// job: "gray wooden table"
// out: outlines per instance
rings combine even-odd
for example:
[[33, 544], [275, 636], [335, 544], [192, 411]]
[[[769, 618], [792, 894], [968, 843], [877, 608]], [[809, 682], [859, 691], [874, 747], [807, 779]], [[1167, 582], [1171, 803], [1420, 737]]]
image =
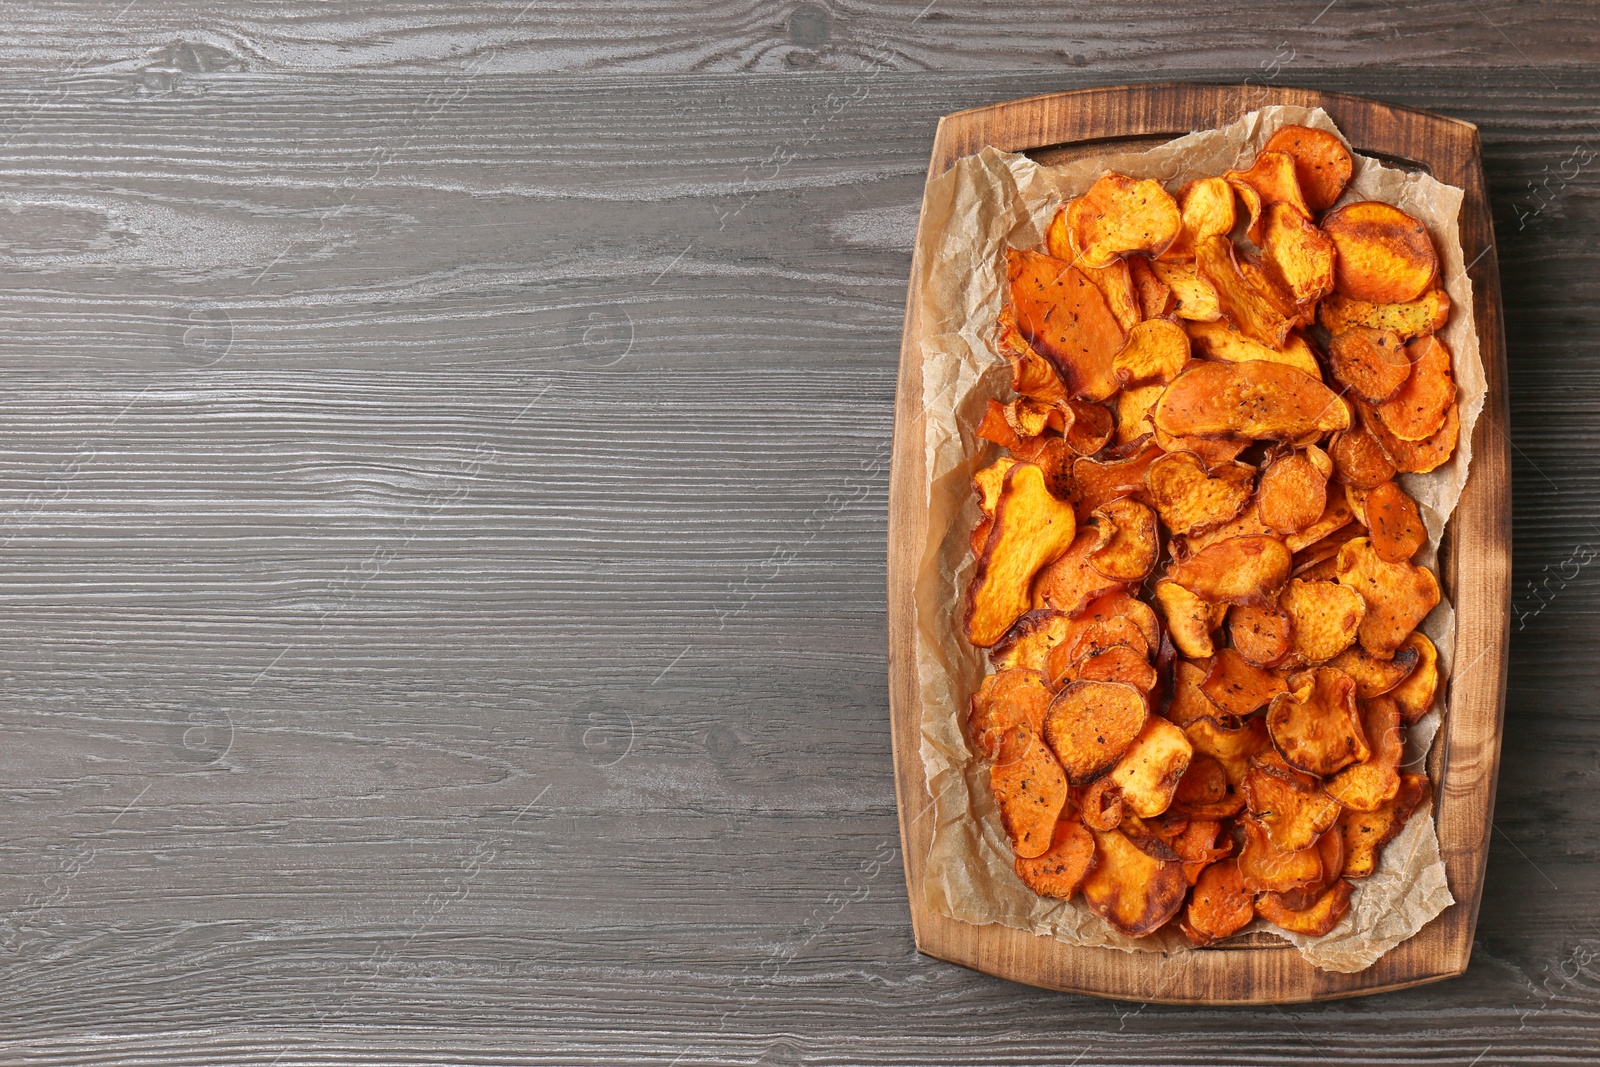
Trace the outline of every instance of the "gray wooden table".
[[[0, 683], [0, 990], [0, 1062], [7, 1064], [838, 1064], [1593, 1063], [1600, 1059], [1600, 655], [1600, 432], [1600, 10], [1580, 1], [1442, 3], [1024, 5], [948, 0], [838, 4], [248, 3], [236, 0], [65, 2], [7, 6], [0, 43]], [[888, 746], [884, 648], [884, 500], [895, 363], [916, 208], [936, 118], [968, 106], [1083, 85], [1181, 78], [1327, 87], [1430, 108], [1481, 124], [1496, 216], [1511, 357], [1517, 601], [1497, 825], [1473, 966], [1464, 978], [1391, 996], [1289, 1009], [1209, 1011], [1111, 1003], [1018, 987], [916, 955], [907, 923]]]

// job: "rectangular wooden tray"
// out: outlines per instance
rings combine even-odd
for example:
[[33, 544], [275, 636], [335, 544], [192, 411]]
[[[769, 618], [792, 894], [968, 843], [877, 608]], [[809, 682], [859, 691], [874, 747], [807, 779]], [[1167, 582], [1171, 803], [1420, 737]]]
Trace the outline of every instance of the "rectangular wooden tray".
[[952, 114], [940, 121], [932, 153], [929, 180], [988, 145], [1049, 164], [1109, 150], [1147, 148], [1195, 130], [1222, 127], [1252, 109], [1274, 103], [1324, 108], [1358, 151], [1398, 166], [1422, 170], [1465, 191], [1459, 231], [1474, 290], [1474, 310], [1489, 394], [1475, 429], [1469, 481], [1441, 545], [1441, 580], [1458, 613], [1456, 665], [1448, 684], [1448, 711], [1430, 759], [1439, 838], [1454, 904], [1420, 932], [1359, 974], [1335, 974], [1314, 969], [1290, 944], [1263, 934], [1173, 956], [1079, 947], [1000, 925], [971, 925], [931, 912], [924, 901], [923, 873], [932, 833], [932, 814], [920, 752], [921, 708], [916, 680], [913, 588], [916, 552], [927, 531], [921, 353], [911, 341], [919, 313], [915, 288], [909, 296], [898, 386], [889, 505], [888, 552], [889, 669], [893, 742], [903, 852], [916, 944], [924, 953], [1004, 978], [1053, 989], [1135, 1001], [1207, 1004], [1290, 1003], [1393, 990], [1459, 975], [1468, 964], [1482, 887], [1499, 757], [1509, 623], [1510, 513], [1504, 342], [1498, 272], [1477, 129], [1469, 123], [1352, 96], [1299, 89], [1219, 85], [1158, 85], [1100, 88], [1035, 97]]

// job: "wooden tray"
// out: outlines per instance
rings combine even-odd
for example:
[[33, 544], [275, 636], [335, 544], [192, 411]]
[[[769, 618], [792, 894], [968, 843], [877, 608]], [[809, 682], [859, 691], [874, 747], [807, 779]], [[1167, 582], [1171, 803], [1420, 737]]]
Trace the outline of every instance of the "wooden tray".
[[1488, 379], [1488, 399], [1474, 431], [1471, 473], [1441, 550], [1441, 579], [1457, 611], [1458, 637], [1445, 720], [1430, 758], [1439, 840], [1455, 905], [1360, 974], [1334, 974], [1314, 969], [1288, 943], [1266, 935], [1248, 935], [1216, 947], [1166, 957], [1068, 945], [1004, 926], [966, 924], [931, 912], [924, 901], [923, 876], [933, 825], [920, 750], [920, 703], [915, 673], [913, 584], [916, 554], [926, 531], [921, 354], [910, 341], [919, 313], [916, 291], [909, 294], [900, 369], [889, 502], [888, 591], [891, 713], [902, 845], [916, 944], [924, 953], [1001, 977], [1048, 988], [1137, 1001], [1216, 1004], [1285, 1003], [1359, 995], [1411, 986], [1462, 974], [1469, 960], [1491, 827], [1505, 683], [1510, 574], [1510, 514], [1504, 341], [1497, 265], [1477, 129], [1469, 123], [1347, 95], [1255, 86], [1164, 85], [1102, 88], [1046, 95], [953, 114], [939, 122], [928, 177], [939, 176], [958, 159], [990, 145], [1051, 163], [1115, 149], [1141, 149], [1196, 130], [1225, 126], [1248, 110], [1269, 104], [1321, 106], [1358, 151], [1395, 165], [1422, 170], [1465, 191], [1460, 236], [1474, 289], [1475, 320]]

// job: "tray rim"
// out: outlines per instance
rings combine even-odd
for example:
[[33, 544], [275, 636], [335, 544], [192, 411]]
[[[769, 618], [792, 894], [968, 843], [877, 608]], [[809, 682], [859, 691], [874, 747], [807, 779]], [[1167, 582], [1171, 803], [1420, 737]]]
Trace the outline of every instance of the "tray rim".
[[[1503, 718], [1510, 593], [1510, 510], [1504, 338], [1496, 254], [1477, 129], [1471, 122], [1357, 96], [1300, 88], [1179, 82], [1099, 87], [1037, 95], [952, 113], [939, 120], [927, 180], [988, 143], [1009, 151], [1031, 151], [1099, 139], [1169, 136], [1224, 124], [1257, 107], [1278, 103], [1324, 107], [1360, 152], [1415, 160], [1465, 193], [1459, 222], [1489, 392], [1473, 436], [1474, 457], [1466, 488], [1441, 545], [1441, 574], [1458, 612], [1458, 649], [1448, 691], [1449, 713], [1430, 758], [1430, 771], [1444, 771], [1435, 810], [1450, 887], [1458, 902], [1367, 970], [1347, 975], [1316, 970], [1287, 942], [1261, 947], [1226, 947], [1162, 956], [1066, 945], [1048, 937], [997, 925], [977, 926], [935, 914], [924, 903], [921, 874], [926, 859], [928, 798], [920, 753], [920, 702], [915, 683], [914, 609], [910, 596], [917, 516], [925, 518], [926, 480], [921, 444], [921, 360], [909, 342], [918, 309], [916, 289], [909, 286], [899, 371], [889, 500], [888, 583], [890, 704], [902, 853], [918, 951], [1025, 984], [1115, 999], [1209, 1005], [1288, 1003], [1372, 994], [1454, 977], [1468, 967], [1487, 857]], [[1253, 97], [1237, 114], [1219, 110], [1246, 92]], [[1484, 665], [1490, 669], [1459, 693], [1456, 682]], [[1463, 587], [1477, 594], [1471, 606], [1459, 603]], [[1168, 976], [1158, 987], [1148, 981], [1156, 969]]]

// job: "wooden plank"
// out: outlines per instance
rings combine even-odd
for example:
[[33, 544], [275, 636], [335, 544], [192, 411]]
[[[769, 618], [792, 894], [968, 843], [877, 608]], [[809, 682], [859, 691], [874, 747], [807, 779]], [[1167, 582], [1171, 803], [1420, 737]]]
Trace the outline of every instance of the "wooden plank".
[[1046, 987], [1142, 1001], [1219, 1004], [1295, 1002], [1397, 989], [1461, 974], [1468, 964], [1487, 854], [1503, 708], [1510, 578], [1510, 514], [1503, 337], [1492, 231], [1475, 128], [1466, 123], [1353, 97], [1290, 88], [1262, 93], [1254, 87], [1171, 85], [1094, 89], [1030, 98], [953, 114], [941, 122], [930, 165], [930, 181], [959, 159], [990, 145], [1006, 151], [1049, 150], [1079, 142], [1150, 141], [1221, 123], [1265, 102], [1324, 107], [1358, 151], [1397, 160], [1421, 161], [1439, 180], [1465, 189], [1460, 237], [1474, 286], [1476, 323], [1491, 388], [1473, 440], [1474, 458], [1466, 489], [1442, 545], [1445, 593], [1458, 604], [1457, 671], [1450, 680], [1449, 709], [1437, 743], [1444, 772], [1435, 810], [1440, 844], [1455, 905], [1358, 975], [1320, 971], [1284, 942], [1230, 943], [1168, 957], [1078, 947], [1004, 926], [961, 923], [931, 910], [924, 897], [923, 870], [933, 830], [921, 757], [922, 707], [916, 679], [915, 571], [927, 533], [926, 470], [923, 462], [922, 353], [913, 340], [920, 312], [915, 288], [908, 299], [890, 490], [889, 604], [891, 699], [899, 803], [909, 897], [920, 950], [982, 971]]

